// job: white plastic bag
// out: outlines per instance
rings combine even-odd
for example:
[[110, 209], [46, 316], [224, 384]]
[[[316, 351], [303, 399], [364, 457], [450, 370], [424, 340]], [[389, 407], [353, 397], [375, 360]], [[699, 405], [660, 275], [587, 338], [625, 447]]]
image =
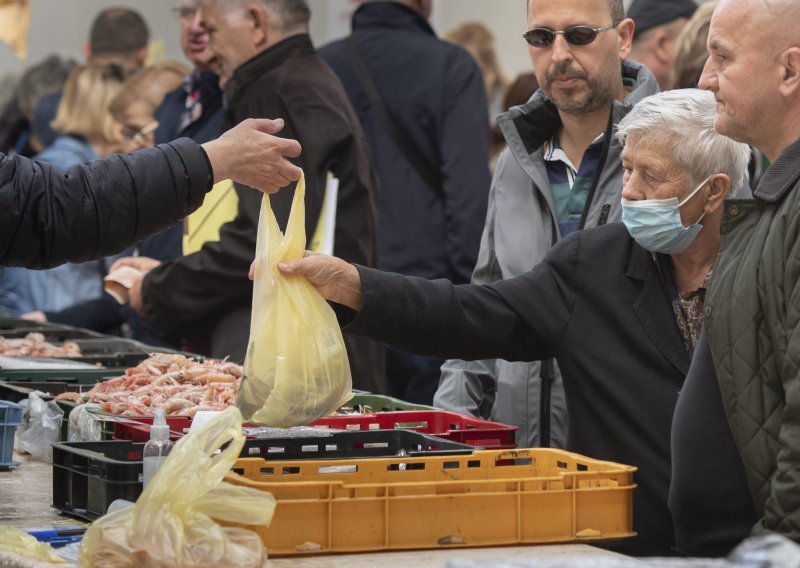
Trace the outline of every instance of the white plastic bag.
[[27, 426], [17, 438], [17, 448], [30, 454], [33, 460], [52, 462], [52, 444], [59, 441], [64, 411], [52, 400], [46, 401], [40, 396], [40, 392], [30, 392], [27, 402]]

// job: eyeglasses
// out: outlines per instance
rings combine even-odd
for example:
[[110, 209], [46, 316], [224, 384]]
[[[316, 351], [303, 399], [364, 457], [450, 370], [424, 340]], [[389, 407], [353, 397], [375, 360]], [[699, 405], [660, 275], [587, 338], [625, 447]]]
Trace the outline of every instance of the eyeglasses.
[[139, 130], [134, 130], [124, 126], [121, 133], [124, 139], [138, 145], [143, 145], [147, 144], [146, 137], [157, 129], [159, 125], [159, 121], [154, 121]]
[[182, 7], [176, 7], [171, 10], [174, 15], [180, 19], [187, 20], [193, 19], [198, 10], [198, 7], [180, 6]]
[[102, 69], [101, 76], [101, 80], [111, 80], [121, 82], [126, 79], [126, 72], [124, 68], [120, 65], [116, 63], [109, 63]]
[[538, 48], [545, 48], [551, 45], [555, 40], [556, 35], [563, 35], [565, 40], [570, 44], [580, 46], [587, 45], [593, 42], [599, 33], [612, 29], [619, 25], [622, 20], [617, 20], [608, 25], [596, 28], [584, 25], [573, 26], [564, 30], [552, 30], [548, 28], [534, 28], [522, 34], [525, 40], [532, 46]]

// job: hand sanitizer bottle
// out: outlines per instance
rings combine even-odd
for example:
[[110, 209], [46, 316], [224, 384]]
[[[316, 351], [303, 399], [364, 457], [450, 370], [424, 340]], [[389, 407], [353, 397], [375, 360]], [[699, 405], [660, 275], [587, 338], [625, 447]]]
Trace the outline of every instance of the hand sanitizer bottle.
[[150, 433], [150, 439], [145, 445], [143, 451], [143, 485], [145, 488], [159, 467], [163, 464], [173, 445], [169, 437], [169, 427], [167, 424], [164, 411], [161, 407], [155, 410], [154, 420], [151, 426]]

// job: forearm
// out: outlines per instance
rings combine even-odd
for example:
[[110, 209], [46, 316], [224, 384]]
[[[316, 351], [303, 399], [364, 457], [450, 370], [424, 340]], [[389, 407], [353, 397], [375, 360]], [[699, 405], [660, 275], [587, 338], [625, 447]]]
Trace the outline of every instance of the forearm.
[[115, 155], [105, 159], [74, 167], [65, 175], [52, 167], [20, 158], [0, 158], [0, 207], [4, 212], [0, 230], [0, 262], [5, 265], [39, 268], [56, 266], [65, 262], [80, 262], [117, 253], [133, 243], [174, 223], [198, 207], [211, 185], [212, 176], [202, 148], [187, 138], [168, 144], [126, 155]]
[[526, 359], [532, 352], [526, 348], [531, 339], [526, 325], [499, 295], [489, 287], [475, 286], [456, 286], [445, 280], [432, 281], [382, 272], [357, 266], [362, 288], [359, 313], [345, 329], [349, 333], [365, 336], [402, 350], [424, 355], [471, 360], [497, 357], [512, 360]]

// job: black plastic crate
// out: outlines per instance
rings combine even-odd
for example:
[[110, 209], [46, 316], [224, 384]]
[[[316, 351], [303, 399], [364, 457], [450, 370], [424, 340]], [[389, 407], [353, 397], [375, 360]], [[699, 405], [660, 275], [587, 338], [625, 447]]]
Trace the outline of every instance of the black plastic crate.
[[6, 317], [0, 317], [0, 335], [8, 331], [21, 331], [33, 328], [62, 329], [70, 329], [72, 326], [50, 322], [41, 322], [33, 320], [29, 320], [20, 318]]
[[[135, 502], [142, 490], [142, 451], [145, 444], [125, 441], [57, 443], [53, 445], [53, 507], [67, 514], [92, 521], [105, 513], [112, 502], [118, 498]], [[268, 460], [279, 460], [387, 457], [395, 456], [456, 455], [471, 454], [475, 447], [408, 430], [395, 429], [351, 432], [331, 432], [331, 436], [291, 438], [277, 438], [246, 440], [240, 457], [258, 457]]]
[[55, 343], [63, 341], [84, 338], [94, 338], [111, 337], [88, 329], [43, 324], [39, 323], [37, 326], [33, 326], [16, 328], [11, 328], [0, 330], [0, 335], [8, 339], [18, 339], [26, 337], [30, 333], [41, 333], [44, 337], [46, 341]]
[[272, 459], [290, 460], [301, 459], [342, 459], [368, 457], [387, 457], [399, 455], [417, 456], [433, 454], [441, 455], [470, 453], [476, 447], [410, 430], [394, 429], [390, 430], [346, 431], [331, 431], [330, 436], [252, 439], [246, 441], [241, 457], [260, 457], [267, 460]]
[[[70, 368], [73, 363], [82, 363], [108, 369], [118, 369], [117, 376], [123, 375], [122, 370], [136, 366], [154, 353], [180, 354], [198, 361], [203, 361], [203, 357], [195, 354], [173, 350], [167, 348], [151, 346], [131, 339], [108, 337], [77, 338], [68, 340], [77, 344], [81, 350], [81, 356], [65, 357], [8, 357], [16, 361], [24, 362], [33, 370], [38, 363], [42, 366], [42, 370], [52, 371], [52, 367], [63, 361], [65, 372], [73, 372], [79, 370]], [[10, 370], [0, 367], [0, 378], [7, 377]], [[53, 341], [54, 345], [59, 346], [63, 341]], [[21, 372], [16, 372], [15, 376], [20, 376]]]
[[53, 444], [53, 507], [73, 516], [88, 520], [93, 520], [103, 515], [114, 500], [119, 499], [135, 501], [142, 491], [142, 451], [144, 444], [135, 444], [128, 442], [81, 442]]
[[82, 355], [68, 358], [69, 360], [95, 364], [108, 368], [124, 369], [136, 366], [153, 353], [160, 353], [181, 354], [196, 360], [203, 360], [198, 356], [166, 348], [152, 346], [130, 339], [109, 337], [99, 338], [76, 339], [73, 341], [79, 345]]
[[[0, 369], [0, 380], [13, 385], [29, 387], [33, 384], [50, 384], [63, 383], [67, 385], [84, 385], [86, 391], [96, 384], [105, 380], [121, 376], [125, 371], [118, 369], [94, 368], [72, 368], [66, 367], [62, 369], [30, 370], [6, 370]], [[40, 389], [53, 394], [60, 394], [47, 389]], [[60, 392], [67, 390], [62, 388]]]

